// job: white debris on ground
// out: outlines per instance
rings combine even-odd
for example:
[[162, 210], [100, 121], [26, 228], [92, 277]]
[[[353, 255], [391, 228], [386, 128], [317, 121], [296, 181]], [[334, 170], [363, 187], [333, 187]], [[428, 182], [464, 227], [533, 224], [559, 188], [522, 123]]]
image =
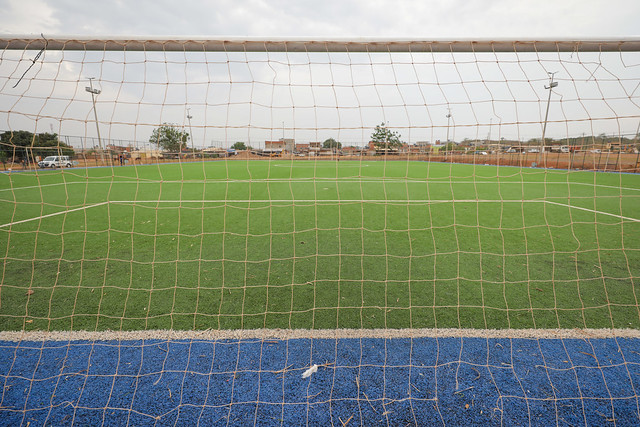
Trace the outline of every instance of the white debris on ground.
[[308, 369], [302, 374], [302, 378], [306, 378], [310, 377], [313, 373], [317, 372], [318, 368], [318, 366], [319, 365], [315, 364]]

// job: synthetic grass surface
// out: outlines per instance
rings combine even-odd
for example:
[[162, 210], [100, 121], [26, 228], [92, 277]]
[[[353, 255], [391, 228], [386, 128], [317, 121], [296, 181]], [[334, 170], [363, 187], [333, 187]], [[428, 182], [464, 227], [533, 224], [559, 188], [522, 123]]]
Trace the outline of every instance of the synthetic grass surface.
[[[640, 339], [539, 339], [416, 338], [412, 339], [315, 339], [220, 341], [181, 340], [34, 342], [0, 342], [0, 379], [4, 384], [0, 423], [4, 425], [237, 425], [342, 425], [348, 422], [353, 425], [565, 425], [637, 425], [640, 420], [637, 391], [640, 386]], [[306, 380], [300, 375], [313, 363], [326, 365]]]
[[637, 293], [640, 274], [640, 196], [640, 177], [633, 175], [397, 161], [228, 161], [2, 174], [0, 179], [0, 252], [3, 256], [0, 296], [1, 330], [93, 330], [283, 328], [565, 328], [640, 328]]

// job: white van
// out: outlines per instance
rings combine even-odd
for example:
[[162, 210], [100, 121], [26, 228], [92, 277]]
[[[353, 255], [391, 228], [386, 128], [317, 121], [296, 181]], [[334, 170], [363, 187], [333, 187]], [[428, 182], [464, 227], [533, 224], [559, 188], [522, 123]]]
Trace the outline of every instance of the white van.
[[72, 163], [69, 158], [69, 156], [48, 156], [37, 164], [41, 168], [46, 168], [67, 167], [71, 167]]
[[556, 146], [551, 146], [551, 151], [554, 152], [565, 153], [569, 153], [570, 151], [569, 146], [565, 145], [561, 146], [554, 145]]

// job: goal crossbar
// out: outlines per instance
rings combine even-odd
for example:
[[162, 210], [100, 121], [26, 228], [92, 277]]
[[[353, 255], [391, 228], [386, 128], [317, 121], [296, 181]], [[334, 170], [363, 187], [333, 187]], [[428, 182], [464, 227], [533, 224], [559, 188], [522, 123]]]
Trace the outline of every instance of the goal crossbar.
[[58, 35], [51, 38], [28, 35], [0, 35], [0, 50], [35, 50], [48, 49], [57, 50], [118, 51], [122, 50], [133, 51], [256, 52], [392, 52], [520, 52], [591, 52], [636, 51], [640, 50], [640, 37], [633, 38], [561, 39], [463, 39], [452, 40], [438, 39], [428, 40], [365, 38], [334, 39], [268, 38], [247, 38], [225, 37], [212, 39], [203, 37], [106, 37], [99, 39], [80, 36], [66, 36]]

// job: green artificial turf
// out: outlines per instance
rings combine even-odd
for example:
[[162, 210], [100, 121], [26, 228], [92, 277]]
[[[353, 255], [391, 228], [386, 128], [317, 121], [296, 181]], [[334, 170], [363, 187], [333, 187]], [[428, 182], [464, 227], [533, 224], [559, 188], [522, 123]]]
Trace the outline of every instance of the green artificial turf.
[[640, 175], [396, 161], [229, 161], [0, 174], [0, 224], [15, 224], [0, 227], [1, 280], [0, 295], [0, 330], [89, 330], [289, 328], [569, 328], [598, 327], [639, 328], [640, 223], [623, 217], [640, 218]]

